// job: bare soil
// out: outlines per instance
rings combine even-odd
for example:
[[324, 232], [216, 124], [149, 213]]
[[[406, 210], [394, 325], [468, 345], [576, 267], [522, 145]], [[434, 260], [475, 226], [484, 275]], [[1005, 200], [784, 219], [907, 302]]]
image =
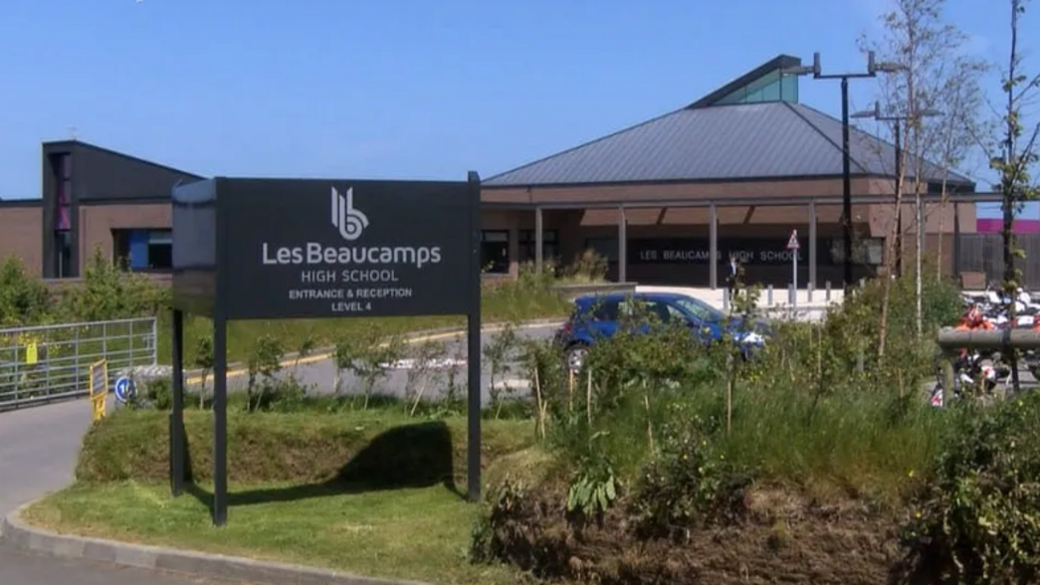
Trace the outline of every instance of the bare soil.
[[491, 534], [492, 549], [497, 556], [544, 578], [562, 578], [606, 584], [709, 584], [713, 585], [795, 583], [850, 585], [889, 583], [929, 583], [931, 579], [908, 578], [903, 568], [907, 554], [898, 539], [899, 516], [854, 500], [824, 504], [782, 491], [753, 490], [745, 494], [741, 518], [724, 524], [692, 528], [677, 539], [642, 539], [637, 537], [621, 501], [599, 522], [579, 526], [567, 521], [563, 504], [567, 496], [562, 486], [544, 487], [497, 515]]

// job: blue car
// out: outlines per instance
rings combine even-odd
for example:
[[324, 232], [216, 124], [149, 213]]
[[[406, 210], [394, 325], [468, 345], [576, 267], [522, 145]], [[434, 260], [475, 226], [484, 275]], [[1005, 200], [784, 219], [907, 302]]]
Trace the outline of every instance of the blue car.
[[[683, 294], [654, 292], [650, 293], [613, 293], [602, 295], [583, 295], [574, 301], [575, 306], [569, 318], [556, 333], [554, 342], [566, 352], [568, 367], [573, 371], [581, 370], [588, 351], [598, 340], [611, 337], [620, 330], [623, 319], [650, 315], [657, 322], [668, 325], [678, 322], [686, 326], [706, 344], [721, 340], [725, 334], [739, 341], [746, 359], [764, 344], [770, 330], [766, 322], [758, 321], [748, 324], [738, 316], [727, 316], [717, 309], [698, 299]], [[643, 324], [634, 332], [645, 333], [650, 329]]]

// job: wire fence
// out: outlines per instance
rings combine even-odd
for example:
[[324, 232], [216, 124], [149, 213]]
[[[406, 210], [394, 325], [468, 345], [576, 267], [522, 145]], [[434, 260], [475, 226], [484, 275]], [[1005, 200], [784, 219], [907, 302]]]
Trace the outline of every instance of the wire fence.
[[89, 366], [103, 359], [108, 361], [109, 388], [119, 376], [130, 375], [137, 368], [157, 365], [156, 318], [141, 318], [120, 320], [0, 329], [0, 410], [89, 395]]

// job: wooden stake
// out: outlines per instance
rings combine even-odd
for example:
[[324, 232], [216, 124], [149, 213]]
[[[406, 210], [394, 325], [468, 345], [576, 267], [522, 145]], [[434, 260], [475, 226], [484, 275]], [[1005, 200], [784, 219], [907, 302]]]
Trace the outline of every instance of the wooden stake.
[[590, 369], [588, 373], [587, 389], [586, 393], [587, 409], [587, 419], [590, 426], [592, 422], [592, 410], [591, 406], [592, 400], [592, 374]]

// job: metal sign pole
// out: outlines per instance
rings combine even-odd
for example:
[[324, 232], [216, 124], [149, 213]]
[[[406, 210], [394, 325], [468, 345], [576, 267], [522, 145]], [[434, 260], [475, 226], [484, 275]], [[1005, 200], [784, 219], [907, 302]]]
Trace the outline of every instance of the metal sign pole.
[[481, 267], [480, 263], [481, 239], [480, 178], [476, 172], [469, 172], [468, 179], [470, 194], [469, 220], [471, 235], [469, 293], [468, 328], [468, 406], [467, 410], [468, 426], [468, 488], [467, 493], [470, 501], [479, 501], [481, 489], [481, 321]]
[[798, 281], [797, 272], [798, 248], [792, 250], [792, 266], [793, 274], [792, 272], [793, 292], [792, 305], [794, 309], [797, 309]]
[[797, 309], [798, 280], [797, 276], [798, 252], [800, 247], [797, 238], [797, 231], [795, 228], [792, 232], [787, 245], [787, 249], [792, 253], [792, 286], [790, 302], [793, 309]]
[[172, 324], [173, 342], [172, 347], [173, 389], [172, 412], [170, 418], [171, 487], [171, 492], [174, 497], [181, 495], [184, 486], [185, 474], [185, 447], [183, 417], [184, 404], [183, 371], [183, 311], [174, 308], [172, 318]]

